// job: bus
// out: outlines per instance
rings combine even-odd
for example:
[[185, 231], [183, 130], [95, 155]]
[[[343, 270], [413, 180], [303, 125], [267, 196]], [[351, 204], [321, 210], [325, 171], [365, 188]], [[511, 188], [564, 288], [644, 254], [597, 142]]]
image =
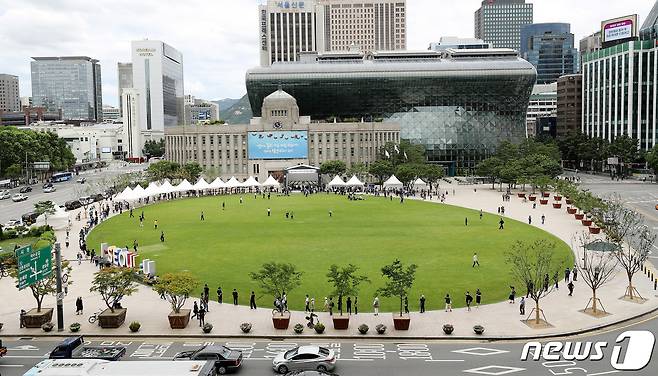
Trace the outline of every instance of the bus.
[[61, 173], [56, 173], [51, 176], [51, 180], [53, 183], [57, 183], [72, 180], [73, 176], [74, 175], [70, 172], [59, 172]]

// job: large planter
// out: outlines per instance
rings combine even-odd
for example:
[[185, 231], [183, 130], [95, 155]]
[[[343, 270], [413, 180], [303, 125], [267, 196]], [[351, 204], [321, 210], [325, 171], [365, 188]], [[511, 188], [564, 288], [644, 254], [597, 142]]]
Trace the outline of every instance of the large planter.
[[520, 198], [525, 198], [526, 196], [526, 194], [524, 193], [517, 193], [517, 196]]
[[454, 330], [454, 326], [451, 324], [444, 324], [442, 328], [444, 333], [447, 335], [448, 335], [452, 334]]
[[169, 323], [171, 329], [182, 329], [186, 328], [189, 323], [190, 319], [190, 315], [191, 309], [181, 309], [179, 313], [171, 312], [168, 316]]
[[127, 310], [128, 309], [123, 308], [119, 309], [115, 309], [113, 313], [110, 309], [107, 309], [100, 314], [98, 318], [99, 326], [105, 329], [111, 329], [118, 328], [124, 324], [126, 316]]
[[541, 205], [546, 205], [548, 204], [548, 200], [546, 199], [541, 199], [540, 202]]
[[277, 313], [272, 316], [273, 325], [275, 329], [284, 330], [288, 329], [290, 321], [290, 314], [291, 313], [287, 312], [282, 315]]
[[580, 213], [579, 214], [575, 214], [575, 219], [578, 220], [582, 220], [584, 218], [584, 214]]
[[408, 316], [402, 316], [402, 317], [394, 313], [393, 316], [394, 326], [395, 330], [408, 330], [410, 325], [410, 317]]
[[567, 210], [568, 214], [572, 214], [570, 215], [576, 214], [577, 210], [576, 208], [567, 208]]
[[536, 201], [537, 197], [532, 195], [527, 198], [531, 201]]
[[36, 308], [34, 308], [27, 312], [23, 317], [24, 326], [27, 328], [41, 328], [42, 325], [52, 320], [54, 310], [51, 308], [42, 308], [39, 313]]
[[562, 205], [561, 203], [553, 203], [552, 206], [553, 204], [553, 208], [558, 209], [559, 209], [563, 206]]
[[581, 221], [583, 225], [583, 226], [587, 226], [588, 227], [592, 225], [592, 220], [586, 219], [582, 219]]
[[334, 328], [334, 329], [339, 330], [344, 330], [348, 329], [349, 325], [349, 316], [334, 316], [332, 317]]
[[589, 230], [590, 234], [600, 234], [601, 228], [597, 227], [589, 227]]
[[546, 192], [544, 193], [542, 193], [542, 197], [548, 198], [549, 196], [550, 198], [550, 193]]
[[554, 198], [555, 201], [560, 201], [562, 200], [562, 196], [555, 195]]

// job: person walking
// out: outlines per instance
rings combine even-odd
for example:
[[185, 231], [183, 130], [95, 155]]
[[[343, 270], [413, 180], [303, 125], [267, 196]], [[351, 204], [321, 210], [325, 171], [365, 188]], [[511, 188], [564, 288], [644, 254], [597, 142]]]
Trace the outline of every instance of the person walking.
[[514, 304], [515, 303], [515, 299], [516, 293], [515, 288], [514, 286], [510, 286], [511, 292], [510, 290], [509, 298], [509, 302], [510, 304]]
[[377, 316], [378, 316], [379, 310], [379, 306], [380, 304], [378, 296], [377, 295], [374, 299], [373, 303], [374, 315]]
[[564, 275], [564, 281], [565, 283], [569, 282], [569, 279], [571, 272], [569, 267], [568, 266], [565, 270]]
[[504, 228], [504, 223], [505, 223], [503, 219], [501, 218], [499, 222], [499, 230], [503, 230]]
[[256, 302], [255, 292], [253, 291], [252, 290], [250, 297], [250, 309], [254, 309], [255, 310], [257, 309]]
[[323, 311], [326, 312], [329, 310], [329, 304], [328, 297], [325, 297], [324, 300]]
[[135, 239], [133, 243], [133, 248], [135, 253], [138, 253], [138, 243], [136, 239]]
[[333, 297], [329, 297], [329, 315], [332, 316], [333, 314], [333, 308], [334, 306]]
[[420, 313], [425, 313], [425, 307], [426, 299], [424, 295], [421, 295], [420, 300]]
[[569, 292], [568, 296], [573, 296], [574, 286], [573, 281], [569, 281], [568, 286], [567, 284]]
[[472, 256], [472, 260], [473, 262], [472, 267], [475, 267], [477, 264], [478, 268], [480, 266], [477, 254], [478, 253], [474, 253], [473, 258]]
[[157, 231], [158, 227], [158, 220], [156, 220], [158, 219], [154, 220], [154, 229], [156, 229]]
[[206, 300], [209, 296], [209, 288], [207, 282], [205, 285], [204, 283], [203, 294], [204, 298], [206, 298]]
[[408, 298], [406, 295], [404, 298], [404, 312], [407, 314], [409, 314], [408, 299]]
[[352, 314], [352, 302], [351, 297], [348, 296], [347, 300], [346, 301], [347, 312], [349, 316], [350, 315]]
[[469, 218], [465, 217], [465, 226], [468, 226], [468, 219]]
[[238, 304], [238, 293], [236, 289], [234, 287], [232, 294], [233, 300], [233, 304], [237, 306]]
[[358, 296], [357, 298], [355, 295], [353, 304], [354, 310], [354, 314], [357, 315], [358, 313], [358, 304], [357, 306], [358, 300]]
[[310, 299], [308, 294], [306, 294], [305, 299], [305, 312], [310, 312]]
[[532, 223], [532, 217], [530, 214], [528, 217], [528, 224], [531, 225]]
[[546, 224], [545, 223], [545, 216], [546, 215], [542, 214], [541, 219], [542, 225]]
[[476, 304], [476, 308], [480, 308], [479, 307], [481, 303], [481, 300], [482, 294], [479, 288], [476, 291], [476, 297], [475, 295]]
[[140, 224], [140, 228], [143, 228], [144, 226], [144, 220], [141, 216], [139, 219]]
[[161, 233], [160, 238], [161, 242], [165, 242], [165, 236], [163, 231], [161, 231]]
[[573, 281], [577, 281], [577, 273], [578, 271], [575, 264], [574, 267], [572, 269]]
[[199, 322], [199, 326], [202, 327], [205, 325], [205, 317], [206, 311], [202, 306], [199, 310], [198, 315]]
[[559, 289], [558, 280], [559, 282], [559, 275], [557, 271], [554, 273], [553, 280], [554, 284], [556, 289]]
[[199, 308], [197, 303], [195, 300], [193, 307], [193, 314], [192, 319], [195, 319], [193, 318], [198, 317], [199, 312]]
[[309, 309], [310, 307], [310, 312], [314, 312], [315, 305], [315, 301], [314, 297], [312, 297], [310, 302]]
[[83, 302], [81, 297], [78, 297], [76, 300], [76, 315], [82, 315], [83, 313]]
[[270, 217], [271, 215], [271, 208], [268, 207], [267, 212], [267, 216]]
[[471, 303], [473, 303], [473, 296], [470, 291], [466, 291], [466, 307], [469, 312], [471, 309]]
[[445, 312], [449, 312], [448, 311], [452, 312], [452, 303], [451, 298], [449, 294], [446, 294], [445, 299], [444, 297], [445, 303]]
[[205, 221], [205, 218], [204, 213], [205, 212], [201, 211], [200, 218], [201, 221]]
[[525, 297], [522, 296], [520, 301], [519, 308], [520, 312], [520, 315], [525, 315]]
[[216, 291], [217, 295], [218, 303], [221, 304], [222, 304], [223, 300], [223, 292], [221, 286], [219, 286]]
[[483, 216], [483, 211], [481, 208], [479, 215], [480, 220], [482, 220]]

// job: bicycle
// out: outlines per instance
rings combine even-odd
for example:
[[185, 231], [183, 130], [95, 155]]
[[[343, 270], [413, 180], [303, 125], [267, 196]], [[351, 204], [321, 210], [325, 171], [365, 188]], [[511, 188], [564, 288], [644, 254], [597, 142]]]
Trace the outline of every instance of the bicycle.
[[[98, 321], [99, 315], [105, 310], [101, 309], [100, 310], [96, 312], [89, 317], [88, 322], [91, 324], [96, 323], [94, 322]], [[99, 324], [100, 326], [100, 323]]]
[[4, 265], [5, 264], [0, 264], [0, 278], [4, 277], [8, 277], [9, 275], [9, 268]]

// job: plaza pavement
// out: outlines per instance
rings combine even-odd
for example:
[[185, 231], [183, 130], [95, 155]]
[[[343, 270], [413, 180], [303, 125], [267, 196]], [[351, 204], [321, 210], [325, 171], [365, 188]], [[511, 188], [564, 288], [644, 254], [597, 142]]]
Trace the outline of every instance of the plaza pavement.
[[[363, 310], [367, 305], [362, 303], [362, 313], [351, 318], [350, 327], [347, 331], [335, 331], [328, 313], [318, 312], [320, 321], [326, 325], [325, 337], [338, 336], [361, 336], [356, 328], [365, 322], [371, 329], [368, 335], [377, 336], [373, 328], [381, 322], [389, 328], [386, 334], [377, 338], [447, 338], [442, 331], [442, 324], [451, 323], [456, 327], [452, 337], [476, 337], [472, 330], [473, 325], [483, 325], [486, 331], [483, 337], [496, 338], [502, 337], [529, 338], [580, 332], [611, 324], [658, 309], [658, 296], [648, 278], [641, 273], [635, 275], [634, 284], [644, 298], [649, 298], [643, 305], [620, 300], [627, 284], [625, 275], [621, 270], [610, 283], [597, 292], [610, 316], [595, 318], [580, 312], [586, 306], [591, 293], [581, 279], [575, 282], [574, 296], [570, 297], [562, 279], [558, 290], [542, 300], [542, 307], [548, 320], [554, 327], [545, 329], [532, 329], [522, 323], [517, 304], [505, 302], [484, 305], [469, 312], [464, 308], [451, 312], [429, 311], [423, 314], [412, 312], [410, 331], [394, 331], [391, 313], [382, 313], [377, 317]], [[76, 213], [72, 213], [71, 247], [63, 250], [63, 256], [71, 261], [73, 282], [64, 301], [65, 330], [59, 334], [56, 330], [47, 335], [40, 329], [19, 329], [19, 310], [35, 307], [35, 302], [28, 289], [18, 292], [13, 278], [0, 279], [0, 322], [5, 323], [0, 335], [9, 336], [65, 335], [70, 334], [68, 327], [73, 321], [81, 324], [81, 333], [90, 336], [133, 336], [127, 326], [132, 320], [142, 323], [138, 335], [149, 337], [164, 336], [176, 336], [189, 337], [202, 335], [198, 322], [192, 321], [187, 329], [173, 330], [169, 328], [167, 317], [171, 306], [148, 287], [140, 285], [138, 292], [122, 301], [122, 305], [128, 309], [126, 324], [118, 329], [102, 329], [95, 324], [89, 324], [87, 320], [90, 315], [104, 306], [100, 296], [89, 292], [90, 282], [97, 268], [87, 260], [78, 265], [75, 257], [78, 251], [77, 235], [83, 223], [74, 220]], [[496, 214], [498, 206], [505, 205], [505, 216], [526, 223], [528, 215], [533, 215], [533, 225], [545, 229], [571, 245], [574, 235], [588, 229], [566, 213], [565, 204], [561, 210], [539, 205], [533, 210], [531, 201], [525, 202], [514, 195], [509, 202], [502, 202], [502, 193], [488, 185], [461, 185], [442, 182], [441, 189], [449, 192], [445, 204], [461, 206]], [[293, 312], [289, 330], [274, 330], [271, 320], [271, 306], [252, 311], [246, 306], [221, 305], [212, 301], [205, 321], [215, 325], [211, 335], [219, 337], [266, 337], [297, 336], [291, 328], [297, 323], [306, 324], [304, 312]], [[75, 300], [79, 295], [83, 298], [85, 308], [83, 316], [75, 316]], [[239, 325], [245, 321], [253, 324], [252, 330], [247, 336], [240, 331]], [[42, 306], [56, 308], [55, 297], [47, 296]], [[438, 294], [426, 296], [434, 304], [443, 297]], [[240, 302], [245, 305], [248, 301], [247, 292], [241, 292]], [[302, 336], [319, 336], [306, 327]], [[527, 315], [533, 309], [533, 302], [528, 300], [526, 306]], [[58, 231], [57, 236], [62, 242], [65, 236], [64, 231]], [[546, 215], [546, 225], [541, 225], [540, 216]], [[411, 309], [417, 309], [418, 302], [410, 302]], [[193, 303], [191, 299], [186, 303], [186, 308], [191, 308]], [[99, 245], [88, 245], [98, 250]], [[520, 295], [526, 289], [519, 288]], [[478, 220], [475, 213], [472, 220]]]

